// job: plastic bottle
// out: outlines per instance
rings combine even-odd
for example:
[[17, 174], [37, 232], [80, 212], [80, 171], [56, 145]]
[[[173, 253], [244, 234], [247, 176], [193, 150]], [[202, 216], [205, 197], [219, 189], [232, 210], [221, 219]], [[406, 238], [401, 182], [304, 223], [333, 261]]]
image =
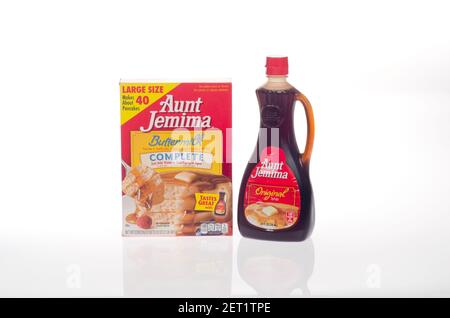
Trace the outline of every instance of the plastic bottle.
[[[294, 87], [287, 82], [288, 68], [288, 57], [267, 57], [266, 67], [267, 82], [261, 87], [256, 90], [260, 111], [260, 131], [256, 148], [243, 176], [239, 195], [238, 210], [238, 223], [241, 234], [246, 237], [266, 240], [289, 241], [303, 241], [311, 234], [314, 224], [314, 201], [309, 172], [309, 166], [314, 138], [314, 120], [312, 108], [307, 98]], [[300, 153], [295, 139], [293, 114], [296, 101], [300, 101], [304, 107], [307, 120], [307, 139], [304, 152]]]

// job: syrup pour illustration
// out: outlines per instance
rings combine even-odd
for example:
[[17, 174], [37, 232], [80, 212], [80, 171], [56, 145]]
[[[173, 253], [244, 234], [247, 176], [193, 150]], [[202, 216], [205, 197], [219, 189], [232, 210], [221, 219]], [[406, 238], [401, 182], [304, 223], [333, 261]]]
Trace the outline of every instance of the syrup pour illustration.
[[[309, 172], [309, 165], [314, 139], [314, 120], [312, 108], [307, 98], [287, 81], [288, 69], [288, 57], [268, 57], [266, 63], [267, 82], [261, 87], [256, 90], [260, 111], [260, 132], [254, 153], [244, 173], [239, 194], [238, 211], [238, 223], [241, 234], [246, 237], [266, 240], [287, 241], [303, 241], [311, 234], [314, 224], [314, 201]], [[307, 139], [304, 152], [300, 154], [295, 137], [293, 117], [295, 101], [300, 101], [304, 107], [307, 121]]]

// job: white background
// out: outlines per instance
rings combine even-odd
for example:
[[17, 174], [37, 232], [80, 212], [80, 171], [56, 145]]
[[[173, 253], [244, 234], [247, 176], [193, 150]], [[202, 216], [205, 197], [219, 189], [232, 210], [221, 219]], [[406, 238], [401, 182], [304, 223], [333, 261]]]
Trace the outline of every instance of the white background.
[[[68, 1], [5, 1], [0, 4], [0, 119], [1, 165], [0, 184], [0, 296], [7, 296], [337, 296], [450, 296], [450, 168], [450, 34], [449, 3], [443, 1]], [[125, 239], [121, 238], [119, 78], [233, 78], [233, 176], [236, 197], [241, 176], [256, 141], [258, 129], [258, 110], [254, 90], [264, 82], [265, 55], [284, 54], [290, 57], [290, 81], [310, 99], [316, 116], [316, 139], [311, 164], [311, 176], [315, 192], [317, 220], [313, 238], [303, 243], [272, 243], [241, 239], [237, 229], [234, 238]], [[304, 140], [304, 121], [302, 111], [296, 113], [298, 140]]]

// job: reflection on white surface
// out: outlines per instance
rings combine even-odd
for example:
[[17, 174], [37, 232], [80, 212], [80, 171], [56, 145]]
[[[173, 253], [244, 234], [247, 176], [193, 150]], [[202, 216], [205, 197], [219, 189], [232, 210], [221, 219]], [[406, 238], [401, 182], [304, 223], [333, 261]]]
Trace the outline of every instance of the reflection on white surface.
[[32, 236], [23, 236], [12, 234], [6, 237], [3, 231], [0, 235], [0, 297], [117, 297], [122, 295], [122, 289], [121, 238], [116, 236], [106, 236], [102, 237], [88, 236], [80, 237], [66, 233], [59, 233], [56, 237], [43, 234]]
[[450, 292], [450, 237], [448, 232], [435, 230], [434, 235], [429, 230], [424, 238], [398, 231], [397, 235], [377, 228], [362, 227], [358, 237], [349, 235], [332, 236], [320, 228], [312, 239], [299, 243], [260, 241], [241, 238], [238, 232], [234, 237], [121, 238], [117, 236], [104, 237], [86, 236], [83, 240], [62, 232], [57, 239], [53, 237], [25, 237], [0, 235], [0, 297], [121, 297], [243, 297], [265, 296], [276, 297], [312, 296], [317, 297], [346, 297], [449, 296]]
[[154, 238], [128, 238], [124, 239], [123, 263], [124, 267], [124, 296], [129, 297], [226, 297], [231, 295], [232, 258], [232, 237], [186, 237]]
[[314, 266], [314, 246], [311, 238], [302, 243], [294, 242], [281, 242], [261, 241], [242, 238], [239, 244], [237, 258], [239, 274], [243, 280], [256, 290], [258, 296], [267, 297], [287, 297], [293, 294], [294, 291], [300, 290], [303, 296], [309, 295], [308, 281], [312, 274]]
[[[308, 240], [302, 243], [292, 243], [261, 241], [242, 238], [239, 242], [237, 254], [233, 258], [233, 239], [224, 237], [160, 238], [124, 238], [123, 243], [123, 284], [125, 297], [219, 297], [242, 296], [285, 297], [303, 295], [309, 295], [308, 281], [312, 274], [314, 265], [314, 248], [312, 240]], [[256, 293], [245, 294], [232, 292], [232, 284], [239, 280], [253, 289]], [[233, 271], [233, 266], [237, 266], [237, 271]]]

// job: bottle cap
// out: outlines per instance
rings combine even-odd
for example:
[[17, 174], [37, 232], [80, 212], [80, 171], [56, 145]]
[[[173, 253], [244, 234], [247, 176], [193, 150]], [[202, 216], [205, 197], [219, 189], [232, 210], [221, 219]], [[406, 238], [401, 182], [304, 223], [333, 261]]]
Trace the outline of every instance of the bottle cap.
[[288, 57], [267, 57], [266, 60], [266, 74], [269, 75], [275, 75], [284, 76], [288, 75]]

